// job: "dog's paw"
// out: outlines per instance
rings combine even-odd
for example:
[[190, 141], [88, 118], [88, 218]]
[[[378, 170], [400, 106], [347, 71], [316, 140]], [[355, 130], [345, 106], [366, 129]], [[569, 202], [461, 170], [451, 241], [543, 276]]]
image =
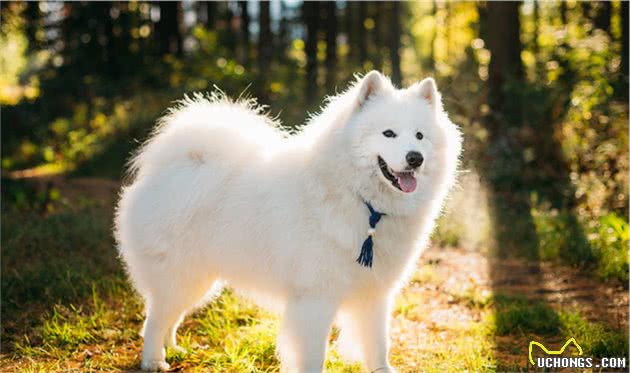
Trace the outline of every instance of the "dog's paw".
[[397, 373], [397, 370], [392, 367], [388, 364], [388, 365], [376, 368], [370, 371], [370, 373]]
[[165, 372], [169, 370], [170, 369], [170, 365], [163, 360], [149, 360], [147, 361], [143, 361], [141, 365], [141, 367], [143, 371], [154, 372]]
[[178, 345], [172, 345], [174, 346], [169, 346], [167, 347], [175, 353], [180, 354], [186, 354], [188, 351], [184, 348]]

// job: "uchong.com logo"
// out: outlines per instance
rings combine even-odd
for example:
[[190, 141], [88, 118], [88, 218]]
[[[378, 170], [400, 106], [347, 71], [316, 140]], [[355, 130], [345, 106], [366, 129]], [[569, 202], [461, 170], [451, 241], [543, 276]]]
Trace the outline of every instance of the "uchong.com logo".
[[[583, 357], [583, 349], [574, 338], [569, 338], [559, 350], [550, 350], [541, 343], [536, 341], [530, 341], [528, 350], [528, 354], [530, 364], [536, 367], [545, 369], [554, 368], [605, 368], [611, 369], [626, 368], [627, 362], [625, 357], [604, 357], [597, 361], [591, 357]], [[561, 356], [565, 351], [567, 347], [572, 344], [577, 350], [577, 357], [567, 357]], [[539, 356], [534, 359], [533, 354], [534, 345], [538, 347], [543, 351], [543, 356]]]

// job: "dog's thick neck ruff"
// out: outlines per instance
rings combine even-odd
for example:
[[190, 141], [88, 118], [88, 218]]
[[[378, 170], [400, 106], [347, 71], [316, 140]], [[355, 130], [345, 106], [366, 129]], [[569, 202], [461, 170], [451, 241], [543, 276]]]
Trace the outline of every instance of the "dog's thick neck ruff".
[[376, 226], [380, 220], [382, 216], [388, 215], [387, 214], [376, 211], [370, 203], [366, 201], [364, 202], [368, 209], [370, 214], [369, 219], [369, 225], [370, 227], [367, 232], [368, 236], [363, 243], [360, 254], [356, 261], [363, 266], [371, 268], [373, 263], [373, 237], [375, 233]]

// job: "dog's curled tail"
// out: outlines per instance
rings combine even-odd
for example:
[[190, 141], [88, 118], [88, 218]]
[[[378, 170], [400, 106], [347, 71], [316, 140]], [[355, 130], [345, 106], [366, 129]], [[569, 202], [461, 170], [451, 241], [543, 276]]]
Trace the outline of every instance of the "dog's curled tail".
[[254, 99], [231, 100], [218, 90], [209, 95], [195, 94], [177, 102], [159, 121], [148, 140], [138, 149], [128, 163], [128, 176], [135, 177], [172, 165], [183, 166], [193, 166], [215, 161], [219, 161], [223, 167], [230, 167], [253, 157], [263, 157], [265, 153], [276, 148], [285, 139], [277, 124], [263, 112], [264, 108], [257, 105]]

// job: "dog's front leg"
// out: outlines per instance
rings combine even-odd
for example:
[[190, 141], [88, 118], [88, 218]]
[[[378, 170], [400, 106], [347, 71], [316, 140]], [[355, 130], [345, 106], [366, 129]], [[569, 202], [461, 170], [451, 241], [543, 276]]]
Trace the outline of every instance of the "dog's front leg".
[[294, 297], [287, 302], [278, 339], [278, 350], [282, 367], [280, 372], [315, 373], [322, 372], [326, 351], [329, 332], [338, 304], [327, 299], [303, 297]]
[[363, 360], [367, 367], [369, 372], [380, 373], [392, 373], [396, 371], [388, 363], [389, 339], [389, 327], [391, 303], [388, 296], [380, 297], [376, 294], [369, 294], [347, 305], [343, 310], [346, 315], [341, 325], [341, 332], [338, 343], [341, 353], [351, 358], [355, 357], [354, 351], [359, 353], [357, 357]]
[[364, 342], [363, 349], [363, 354], [367, 365], [370, 372], [379, 373], [394, 373], [395, 371], [388, 362], [389, 342], [390, 303], [389, 299], [375, 299], [359, 312], [358, 324], [360, 329], [359, 334]]

